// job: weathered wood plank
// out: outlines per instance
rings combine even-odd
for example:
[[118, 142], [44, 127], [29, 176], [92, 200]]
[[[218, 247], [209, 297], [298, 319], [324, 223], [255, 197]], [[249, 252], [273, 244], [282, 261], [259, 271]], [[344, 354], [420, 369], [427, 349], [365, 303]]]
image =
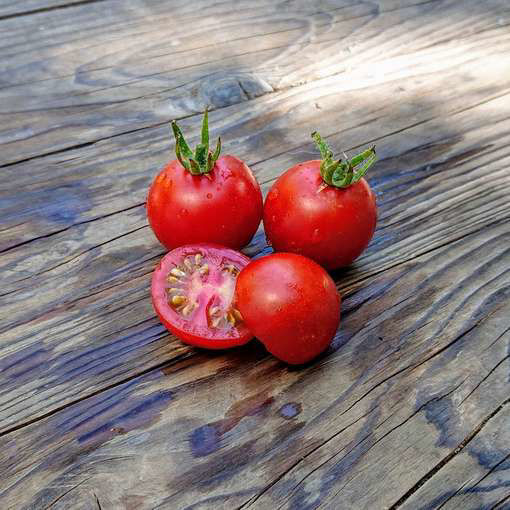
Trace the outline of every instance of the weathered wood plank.
[[[215, 134], [222, 133], [226, 142], [225, 151], [231, 151], [251, 164], [262, 182], [270, 179], [289, 163], [304, 158], [317, 157], [309, 142], [310, 128], [321, 128], [326, 136], [336, 133], [342, 148], [349, 148], [364, 141], [375, 140], [432, 118], [446, 116], [510, 90], [510, 63], [501, 56], [510, 50], [510, 32], [496, 28], [488, 38], [492, 43], [485, 47], [483, 59], [485, 73], [480, 73], [471, 60], [465, 61], [468, 47], [481, 45], [477, 38], [459, 51], [460, 42], [438, 46], [413, 55], [413, 68], [403, 59], [380, 72], [377, 79], [358, 80], [354, 83], [350, 74], [334, 77], [223, 109], [210, 115]], [[0, 194], [3, 229], [0, 233], [0, 250], [31, 239], [67, 228], [71, 225], [116, 212], [144, 202], [148, 184], [155, 171], [172, 154], [169, 130], [166, 125], [114, 138], [83, 148], [3, 168], [4, 181], [0, 185]], [[199, 121], [195, 118], [183, 122], [183, 129], [198, 134]], [[13, 186], [22, 192], [13, 196]], [[355, 104], [347, 111], [345, 104]], [[342, 111], [341, 123], [338, 117], [338, 111]]]
[[23, 15], [31, 15], [40, 13], [46, 11], [52, 10], [56, 8], [64, 8], [70, 6], [75, 6], [78, 4], [89, 4], [95, 2], [101, 2], [105, 0], [21, 0], [0, 0], [0, 21], [3, 19]]
[[[216, 104], [239, 103], [212, 114], [216, 129], [230, 139], [227, 148], [250, 162], [266, 189], [282, 168], [316, 155], [308, 141], [310, 128], [319, 128], [338, 148], [378, 140], [381, 159], [371, 178], [382, 208], [379, 229], [371, 247], [355, 267], [334, 275], [345, 294], [344, 319], [330, 354], [307, 368], [292, 371], [267, 356], [257, 344], [224, 354], [189, 350], [167, 334], [155, 318], [148, 299], [149, 275], [162, 251], [146, 226], [143, 203], [147, 183], [170, 151], [167, 127], [144, 129], [170, 116], [167, 100], [187, 115], [198, 110], [202, 96], [185, 105], [168, 87], [179, 79], [204, 80], [210, 62], [199, 61], [200, 48], [189, 37], [179, 48], [192, 67], [186, 71], [179, 63], [162, 71], [156, 65], [177, 55], [165, 38], [148, 45], [147, 24], [160, 34], [170, 15], [165, 2], [108, 2], [115, 17], [89, 17], [81, 7], [69, 8], [112, 55], [97, 54], [69, 24], [54, 25], [43, 13], [0, 22], [10, 35], [0, 54], [15, 73], [34, 73], [26, 85], [7, 84], [8, 113], [12, 111], [11, 92], [28, 98], [18, 111], [33, 114], [34, 129], [41, 129], [38, 118], [47, 118], [52, 134], [34, 132], [34, 157], [51, 145], [80, 132], [94, 140], [132, 129], [144, 128], [80, 148], [2, 168], [1, 205], [2, 292], [0, 414], [4, 431], [21, 426], [0, 439], [0, 462], [7, 474], [0, 489], [0, 508], [192, 508], [303, 508], [416, 507], [417, 503], [472, 507], [497, 505], [507, 498], [509, 331], [509, 216], [508, 183], [509, 81], [507, 7], [504, 2], [425, 2], [420, 20], [408, 18], [407, 1], [349, 5], [332, 1], [306, 25], [295, 23], [304, 40], [295, 41], [291, 21], [310, 17], [310, 3], [259, 3], [242, 12], [249, 22], [232, 13], [222, 20], [231, 28], [226, 39], [212, 40], [227, 59], [238, 50], [229, 37], [245, 35], [256, 56], [239, 55]], [[270, 33], [255, 33], [262, 6], [273, 16], [280, 48]], [[7, 150], [11, 163], [27, 148], [26, 132], [18, 131]], [[171, 3], [179, 21], [193, 21], [192, 5]], [[269, 85], [262, 98], [245, 86], [258, 78]], [[129, 27], [112, 26], [108, 42], [100, 22], [129, 20]], [[202, 2], [211, 18], [225, 11], [225, 4]], [[247, 250], [251, 255], [267, 250], [261, 233]], [[52, 114], [34, 104], [37, 96], [54, 101]], [[340, 50], [355, 41], [351, 66]], [[186, 119], [184, 128], [197, 134], [198, 118]], [[44, 19], [51, 25], [43, 37], [34, 28]], [[290, 89], [294, 83], [340, 74]], [[157, 110], [158, 118], [146, 117], [142, 108]], [[204, 33], [215, 25], [202, 24], [193, 35]], [[115, 37], [134, 43], [126, 50]], [[190, 95], [185, 82], [177, 94]], [[21, 41], [33, 26], [27, 46]]]
[[[433, 473], [439, 473], [428, 479], [400, 505], [402, 509], [442, 508], [446, 510], [462, 509], [469, 510], [484, 508], [494, 508], [497, 502], [510, 495], [510, 406], [506, 405], [484, 424], [482, 429], [446, 464]], [[482, 386], [480, 399], [491, 394], [494, 377], [504, 378], [509, 372], [508, 355], [493, 367], [494, 359], [487, 363], [487, 355], [485, 355], [481, 364], [482, 371], [486, 371], [485, 378], [477, 384]], [[473, 391], [480, 389], [475, 387]]]
[[[2, 430], [45, 414], [84, 396], [148, 369], [168, 359], [191, 351], [169, 338], [154, 316], [148, 297], [150, 272], [163, 252], [146, 226], [144, 208], [140, 206], [119, 214], [83, 224], [4, 253], [0, 267], [4, 276], [3, 296], [5, 319], [1, 322], [4, 340], [1, 352], [6, 377], [2, 385]], [[367, 252], [351, 271], [336, 274], [341, 278], [341, 289], [348, 292], [368, 276], [463, 236], [510, 215], [510, 205], [505, 185], [510, 154], [505, 147], [509, 123], [509, 102], [505, 96], [444, 119], [434, 119], [382, 140], [381, 159], [374, 171], [373, 185], [379, 195], [380, 219], [376, 238]], [[260, 233], [247, 251], [253, 255], [267, 248]], [[279, 157], [302, 158], [302, 151]]]
[[[343, 323], [330, 354], [305, 369], [290, 369], [251, 346], [228, 353], [199, 353], [194, 359], [179, 361], [84, 400], [34, 424], [1, 438], [0, 459], [7, 473], [0, 496], [3, 508], [43, 508], [57, 500], [54, 508], [81, 508], [97, 498], [103, 508], [263, 508], [362, 508], [383, 508], [395, 503], [427, 474], [432, 476], [420, 489], [432, 488], [442, 473], [467, 454], [485, 474], [508, 453], [505, 424], [508, 418], [510, 329], [508, 324], [510, 281], [510, 227], [506, 222], [430, 252], [372, 278], [345, 300]], [[500, 500], [504, 485], [484, 494], [482, 501], [488, 506]], [[495, 431], [502, 431], [497, 441], [492, 440]]]
[[6, 164], [168, 121], [172, 118], [190, 115], [203, 110], [206, 104], [219, 108], [264, 94], [340, 73], [350, 73], [349, 82], [361, 88], [365, 82], [374, 83], [396, 66], [410, 69], [407, 57], [410, 53], [425, 50], [434, 53], [434, 45], [450, 41], [466, 61], [479, 58], [486, 44], [497, 45], [498, 41], [485, 41], [484, 31], [507, 27], [510, 9], [506, 0], [491, 0], [487, 2], [445, 0], [406, 2], [399, 0], [381, 0], [369, 3], [338, 0], [317, 7], [314, 2], [252, 2], [241, 0], [233, 10], [228, 2], [150, 2], [137, 1], [131, 2], [109, 2], [88, 5], [60, 11], [6, 20], [1, 25], [3, 46], [0, 50], [1, 98], [0, 164]]

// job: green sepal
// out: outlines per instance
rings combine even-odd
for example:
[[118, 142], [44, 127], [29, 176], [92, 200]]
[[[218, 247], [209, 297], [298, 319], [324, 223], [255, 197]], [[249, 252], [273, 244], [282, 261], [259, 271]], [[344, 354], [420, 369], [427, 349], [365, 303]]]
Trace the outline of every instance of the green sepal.
[[199, 165], [196, 160], [192, 159], [189, 160], [190, 163], [190, 167], [189, 171], [194, 175], [199, 175], [202, 173], [200, 168]]
[[328, 185], [340, 188], [345, 188], [358, 181], [365, 175], [367, 171], [375, 162], [377, 158], [376, 156], [375, 145], [352, 158], [352, 160], [342, 161], [342, 159], [334, 160], [333, 153], [327, 144], [321, 137], [318, 132], [313, 132], [312, 137], [319, 149], [322, 160], [320, 166], [320, 173], [324, 182]]
[[198, 144], [195, 150], [195, 159], [200, 169], [205, 168], [207, 168], [208, 164], [208, 147], [202, 144]]
[[213, 167], [219, 156], [221, 151], [222, 146], [220, 137], [218, 137], [216, 148], [212, 156]]
[[176, 157], [184, 168], [194, 175], [201, 175], [209, 173], [213, 168], [221, 152], [221, 140], [219, 137], [214, 153], [211, 153], [209, 146], [208, 109], [205, 109], [201, 133], [201, 142], [197, 146], [194, 153], [186, 142], [182, 133], [176, 121], [171, 121], [172, 128], [176, 144], [175, 149]]

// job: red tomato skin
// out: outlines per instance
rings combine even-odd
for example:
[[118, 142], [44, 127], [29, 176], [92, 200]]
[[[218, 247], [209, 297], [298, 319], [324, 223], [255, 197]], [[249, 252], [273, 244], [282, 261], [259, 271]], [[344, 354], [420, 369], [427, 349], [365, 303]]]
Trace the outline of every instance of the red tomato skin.
[[375, 196], [364, 178], [344, 189], [329, 186], [319, 191], [323, 184], [320, 174], [320, 160], [313, 160], [296, 165], [279, 177], [270, 190], [265, 200], [263, 217], [266, 236], [275, 251], [298, 253], [313, 259], [327, 269], [333, 269], [349, 265], [365, 250], [373, 236], [377, 220], [377, 212]]
[[323, 268], [308, 258], [290, 253], [276, 253], [250, 262], [239, 274], [236, 285], [237, 303], [247, 327], [265, 346], [270, 353], [289, 364], [303, 364], [313, 359], [328, 347], [337, 330], [340, 319], [340, 309], [341, 299], [334, 282]]
[[169, 163], [154, 180], [149, 190], [147, 201], [147, 211], [149, 222], [158, 240], [170, 250], [183, 245], [197, 243], [215, 243], [238, 250], [249, 243], [256, 231], [262, 218], [263, 200], [259, 185], [246, 163], [233, 156], [225, 155], [218, 159], [213, 169], [206, 175], [195, 176], [182, 167], [178, 159]]
[[[170, 263], [172, 258], [172, 251], [160, 260], [153, 273], [151, 284], [151, 295], [153, 307], [163, 325], [176, 336], [185, 343], [196, 347], [217, 350], [240, 346], [245, 344], [253, 338], [253, 334], [244, 326], [238, 330], [240, 334], [237, 338], [226, 334], [217, 334], [210, 338], [204, 337], [205, 331], [197, 330], [196, 334], [185, 330], [183, 326], [184, 321], [176, 320], [177, 315], [167, 305], [167, 300], [165, 294], [163, 282], [169, 271], [174, 265]], [[228, 256], [231, 251], [222, 246], [209, 243], [199, 243], [192, 245], [183, 247], [182, 250], [193, 251], [200, 250], [222, 252]], [[241, 253], [235, 253], [235, 258], [238, 263], [245, 265], [249, 263], [250, 259]]]

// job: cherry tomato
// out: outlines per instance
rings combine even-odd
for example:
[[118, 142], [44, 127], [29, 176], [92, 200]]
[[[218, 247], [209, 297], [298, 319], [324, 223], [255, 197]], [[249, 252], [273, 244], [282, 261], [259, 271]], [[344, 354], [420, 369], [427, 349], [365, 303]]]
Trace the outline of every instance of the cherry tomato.
[[[377, 216], [375, 196], [368, 184], [362, 176], [375, 159], [375, 152], [372, 148], [348, 162], [334, 161], [331, 152], [323, 154], [323, 160], [313, 160], [298, 164], [287, 171], [274, 183], [266, 198], [263, 216], [265, 230], [268, 241], [275, 251], [294, 252], [311, 258], [327, 269], [333, 269], [351, 264], [367, 247], [375, 231]], [[364, 164], [361, 169], [356, 171], [356, 166]]]
[[173, 124], [178, 159], [171, 161], [154, 180], [150, 188], [147, 200], [147, 211], [149, 222], [156, 236], [163, 245], [170, 249], [187, 244], [202, 242], [221, 244], [237, 250], [249, 243], [262, 219], [263, 200], [259, 185], [248, 166], [236, 157], [229, 155], [219, 157], [221, 146], [220, 139], [213, 155], [209, 150], [209, 138], [206, 111], [202, 133], [202, 141], [193, 154], [186, 143], [177, 125]]
[[279, 253], [260, 258], [249, 263], [241, 272], [237, 280], [236, 289], [238, 307], [247, 326], [274, 356], [290, 364], [303, 364], [315, 357], [327, 348], [334, 336], [340, 320], [340, 296], [332, 279], [322, 267], [306, 257], [289, 253]]
[[248, 342], [253, 336], [244, 323], [235, 302], [235, 287], [238, 274], [248, 263], [250, 259], [238, 252], [224, 247], [208, 244], [197, 244], [179, 247], [165, 255], [153, 274], [151, 290], [154, 308], [164, 326], [186, 343], [197, 346], [212, 349], [221, 349], [241, 345]]

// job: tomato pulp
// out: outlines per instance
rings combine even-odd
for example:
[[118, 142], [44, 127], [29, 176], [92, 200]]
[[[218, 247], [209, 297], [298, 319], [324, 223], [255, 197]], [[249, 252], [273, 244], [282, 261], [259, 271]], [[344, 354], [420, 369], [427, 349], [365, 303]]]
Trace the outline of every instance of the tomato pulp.
[[204, 243], [180, 247], [170, 252], [163, 258], [153, 274], [151, 291], [154, 308], [165, 327], [186, 343], [200, 347], [212, 349], [221, 349], [241, 345], [249, 341], [253, 335], [246, 327], [235, 301], [235, 287], [238, 274], [248, 263], [250, 259], [242, 254], [227, 248]]
[[324, 269], [308, 258], [293, 253], [277, 253], [250, 262], [241, 272], [238, 278], [236, 288], [239, 309], [247, 326], [274, 356], [290, 364], [302, 364], [308, 362], [326, 349], [335, 335], [340, 319], [340, 296], [332, 279]]

